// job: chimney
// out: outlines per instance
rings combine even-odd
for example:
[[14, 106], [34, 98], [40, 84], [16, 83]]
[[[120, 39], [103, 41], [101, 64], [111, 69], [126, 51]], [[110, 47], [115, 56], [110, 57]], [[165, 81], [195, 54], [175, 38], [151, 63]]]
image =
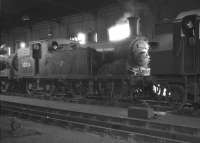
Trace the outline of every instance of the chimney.
[[131, 37], [135, 37], [141, 35], [140, 24], [140, 18], [138, 17], [128, 17], [129, 24], [131, 32]]

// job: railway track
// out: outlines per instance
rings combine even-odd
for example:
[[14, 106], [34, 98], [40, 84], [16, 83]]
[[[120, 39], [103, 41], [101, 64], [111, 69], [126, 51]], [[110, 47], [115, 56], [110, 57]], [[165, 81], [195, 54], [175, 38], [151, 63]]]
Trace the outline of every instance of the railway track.
[[[39, 96], [29, 96], [29, 98], [33, 98], [45, 100], [59, 101], [62, 102], [73, 102], [83, 104], [100, 105], [107, 106], [111, 106], [124, 107], [126, 108], [133, 105], [134, 103], [134, 106], [144, 106], [143, 104], [139, 103], [140, 104], [136, 103], [124, 102], [113, 103], [105, 102], [108, 100], [101, 100], [89, 99], [85, 99], [77, 98], [79, 99], [73, 98], [63, 98], [63, 96], [54, 96], [50, 97], [44, 96], [37, 95]], [[167, 102], [163, 101], [151, 100], [141, 100], [143, 103], [143, 101], [147, 103], [152, 108], [156, 111], [172, 111], [177, 107], [181, 105], [171, 105]], [[28, 95], [24, 93], [4, 93], [4, 94], [9, 96], [10, 95], [14, 96], [27, 97]]]
[[22, 118], [38, 121], [45, 123], [50, 123], [66, 127], [75, 128], [80, 129], [84, 131], [90, 131], [99, 133], [103, 133], [126, 138], [132, 138], [148, 142], [157, 143], [155, 142], [174, 143], [183, 143], [190, 142], [199, 143], [200, 139], [199, 131], [189, 129], [179, 129], [174, 126], [173, 127], [168, 125], [151, 122], [147, 123], [147, 121], [137, 119], [121, 118], [114, 117], [102, 115], [94, 114], [80, 112], [61, 110], [52, 108], [48, 108], [35, 106], [24, 104], [15, 103], [0, 101], [1, 113], [16, 116]]

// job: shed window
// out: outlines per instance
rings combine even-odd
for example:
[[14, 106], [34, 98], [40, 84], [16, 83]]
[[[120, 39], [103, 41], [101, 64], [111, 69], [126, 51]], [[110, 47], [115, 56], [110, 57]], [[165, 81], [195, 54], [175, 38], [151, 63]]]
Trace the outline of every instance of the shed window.
[[109, 39], [111, 41], [119, 41], [129, 37], [130, 35], [130, 29], [128, 21], [127, 23], [117, 24], [113, 26], [108, 29]]

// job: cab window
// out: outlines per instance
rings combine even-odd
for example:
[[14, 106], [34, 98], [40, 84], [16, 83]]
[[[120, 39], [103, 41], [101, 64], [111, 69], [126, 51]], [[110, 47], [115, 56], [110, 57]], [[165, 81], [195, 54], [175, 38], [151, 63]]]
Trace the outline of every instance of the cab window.
[[52, 41], [48, 48], [49, 51], [52, 52], [58, 50], [59, 48], [58, 42], [54, 41]]

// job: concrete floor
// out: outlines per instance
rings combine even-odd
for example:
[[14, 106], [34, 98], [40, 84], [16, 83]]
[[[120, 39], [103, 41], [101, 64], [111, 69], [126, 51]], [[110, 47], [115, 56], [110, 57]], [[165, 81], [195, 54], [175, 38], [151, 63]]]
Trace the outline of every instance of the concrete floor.
[[71, 130], [66, 128], [59, 127], [51, 125], [46, 125], [39, 123], [35, 123], [35, 122], [18, 119], [16, 119], [16, 122], [20, 124], [21, 128], [14, 132], [11, 132], [10, 124], [11, 122], [11, 117], [4, 116], [3, 118], [1, 115], [0, 120], [0, 143], [139, 143], [132, 139], [123, 139], [106, 135], [97, 134], [93, 133], [83, 132], [75, 130]]

